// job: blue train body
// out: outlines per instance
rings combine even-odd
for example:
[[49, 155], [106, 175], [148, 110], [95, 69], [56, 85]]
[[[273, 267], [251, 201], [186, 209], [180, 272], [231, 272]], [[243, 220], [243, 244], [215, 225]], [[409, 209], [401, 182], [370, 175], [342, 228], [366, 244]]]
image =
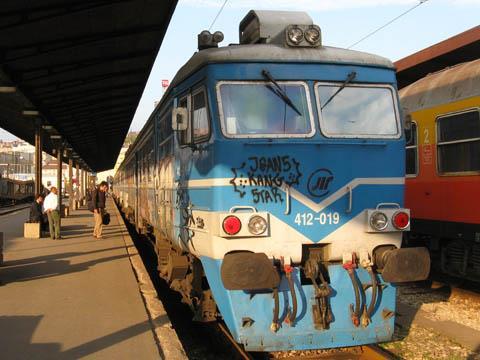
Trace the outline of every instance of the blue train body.
[[[114, 191], [118, 202], [140, 231], [152, 233], [155, 237], [160, 273], [194, 310], [196, 320], [211, 321], [221, 316], [235, 339], [249, 350], [270, 351], [350, 346], [390, 340], [394, 330], [395, 288], [391, 281], [417, 280], [428, 275], [428, 260], [421, 249], [400, 251], [402, 231], [408, 229], [408, 210], [403, 208], [405, 143], [398, 104], [394, 69], [389, 61], [372, 55], [320, 46], [290, 47], [272, 44], [245, 44], [199, 51], [179, 72], [115, 176]], [[259, 126], [263, 120], [241, 120], [257, 112], [264, 116], [283, 114], [282, 131]], [[261, 19], [276, 14], [251, 12], [246, 19]], [[349, 114], [336, 117], [335, 111], [351, 107]], [[276, 34], [289, 36], [289, 28]], [[305, 33], [314, 26], [306, 21]], [[329, 121], [343, 123], [335, 128]], [[378, 124], [369, 123], [370, 115]]]

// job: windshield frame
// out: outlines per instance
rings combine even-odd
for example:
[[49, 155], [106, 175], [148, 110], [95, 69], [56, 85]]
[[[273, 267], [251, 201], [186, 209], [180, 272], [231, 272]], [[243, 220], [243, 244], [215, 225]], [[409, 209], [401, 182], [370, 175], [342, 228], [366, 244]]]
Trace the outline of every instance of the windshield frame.
[[[310, 89], [306, 81], [295, 80], [289, 81], [276, 81], [280, 85], [302, 85], [305, 90], [306, 97], [311, 129], [309, 133], [297, 134], [299, 133], [285, 134], [268, 134], [264, 133], [258, 134], [228, 134], [226, 127], [224, 116], [223, 107], [220, 89], [222, 85], [230, 84], [237, 85], [268, 85], [272, 83], [267, 80], [254, 80], [248, 81], [242, 80], [238, 81], [234, 80], [228, 80], [224, 81], [218, 81], [216, 85], [216, 93], [219, 116], [222, 133], [226, 138], [259, 138], [263, 139], [274, 138], [310, 138], [314, 136], [316, 132], [316, 127], [315, 125], [316, 121], [313, 114], [312, 105], [312, 99], [310, 93]], [[279, 101], [283, 101], [280, 97]]]
[[347, 138], [352, 139], [358, 138], [365, 139], [398, 139], [402, 137], [402, 125], [400, 121], [400, 117], [397, 93], [396, 88], [389, 84], [368, 84], [350, 83], [345, 86], [344, 90], [348, 88], [381, 88], [390, 90], [393, 100], [394, 112], [397, 130], [397, 133], [392, 135], [384, 134], [372, 134], [368, 135], [360, 134], [329, 134], [326, 130], [326, 126], [321, 107], [319, 92], [319, 86], [334, 86], [338, 87], [342, 85], [342, 82], [333, 82], [315, 81], [314, 86], [315, 98], [321, 133], [327, 138], [332, 138], [343, 139]]

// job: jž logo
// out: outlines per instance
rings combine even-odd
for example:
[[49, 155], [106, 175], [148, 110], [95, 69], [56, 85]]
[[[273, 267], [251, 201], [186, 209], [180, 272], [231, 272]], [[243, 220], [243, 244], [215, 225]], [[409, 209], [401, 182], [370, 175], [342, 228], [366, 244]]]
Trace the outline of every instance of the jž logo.
[[332, 173], [329, 169], [321, 168], [323, 169], [318, 169], [311, 174], [308, 180], [307, 186], [309, 194], [315, 197], [322, 197], [328, 194], [329, 192], [328, 188], [332, 181], [333, 181], [334, 177]]

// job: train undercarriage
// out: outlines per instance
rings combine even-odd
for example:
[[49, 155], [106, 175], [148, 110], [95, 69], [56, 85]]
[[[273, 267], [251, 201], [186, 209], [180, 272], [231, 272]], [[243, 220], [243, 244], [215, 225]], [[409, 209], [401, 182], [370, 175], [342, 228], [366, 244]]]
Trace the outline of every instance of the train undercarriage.
[[432, 262], [432, 267], [435, 271], [458, 278], [480, 282], [480, 238], [466, 239], [459, 239], [434, 236], [426, 234], [411, 232], [405, 236], [404, 241], [406, 246], [419, 246], [423, 245], [429, 249], [430, 255]]

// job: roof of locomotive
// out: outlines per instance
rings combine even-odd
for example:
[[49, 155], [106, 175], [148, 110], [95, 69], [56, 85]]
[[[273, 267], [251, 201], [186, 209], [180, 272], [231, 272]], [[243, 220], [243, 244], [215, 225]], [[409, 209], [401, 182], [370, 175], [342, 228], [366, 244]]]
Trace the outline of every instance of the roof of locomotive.
[[399, 94], [403, 108], [409, 113], [424, 109], [430, 108], [440, 104], [456, 101], [480, 95], [480, 59], [463, 63], [428, 75], [421, 79], [400, 90]]
[[172, 82], [172, 87], [181, 82], [194, 72], [207, 64], [216, 63], [237, 63], [244, 62], [277, 63], [281, 62], [286, 63], [338, 63], [389, 68], [394, 69], [393, 63], [389, 60], [383, 57], [367, 53], [339, 48], [322, 46], [317, 48], [296, 48], [286, 47], [275, 44], [244, 44], [240, 45], [231, 45], [223, 47], [206, 49], [197, 52], [180, 68]]

